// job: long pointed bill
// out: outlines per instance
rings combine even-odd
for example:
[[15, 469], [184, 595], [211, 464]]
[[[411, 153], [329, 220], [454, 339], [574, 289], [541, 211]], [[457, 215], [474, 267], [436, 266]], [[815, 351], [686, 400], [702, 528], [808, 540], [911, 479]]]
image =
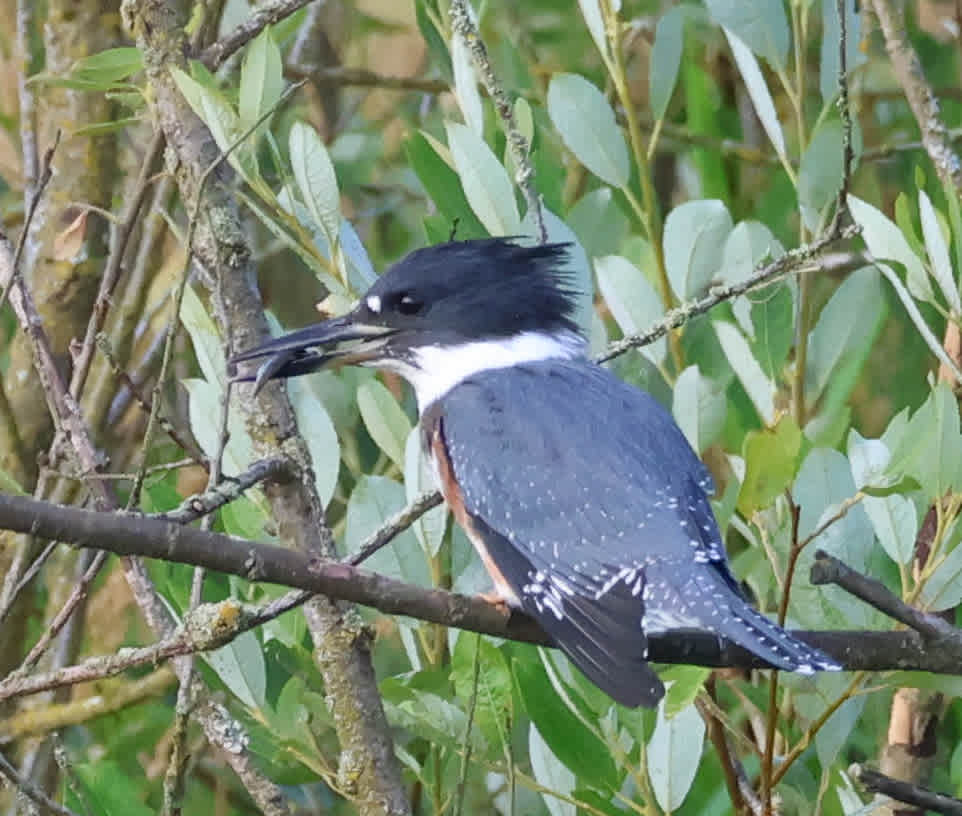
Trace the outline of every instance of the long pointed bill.
[[350, 313], [288, 334], [236, 355], [228, 363], [233, 369], [237, 364], [267, 358], [255, 369], [244, 368], [233, 380], [241, 382], [253, 381], [255, 394], [271, 379], [294, 377], [313, 372], [329, 365], [357, 364], [380, 358], [386, 340], [395, 330], [385, 327], [355, 322], [354, 314]]

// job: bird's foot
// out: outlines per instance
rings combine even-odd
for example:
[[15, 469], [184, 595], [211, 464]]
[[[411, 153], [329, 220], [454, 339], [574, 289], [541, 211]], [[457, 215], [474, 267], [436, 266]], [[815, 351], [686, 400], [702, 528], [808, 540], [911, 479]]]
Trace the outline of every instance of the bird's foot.
[[492, 589], [486, 592], [478, 593], [478, 597], [490, 604], [495, 605], [502, 614], [506, 617], [510, 617], [512, 610], [506, 599], [496, 589]]

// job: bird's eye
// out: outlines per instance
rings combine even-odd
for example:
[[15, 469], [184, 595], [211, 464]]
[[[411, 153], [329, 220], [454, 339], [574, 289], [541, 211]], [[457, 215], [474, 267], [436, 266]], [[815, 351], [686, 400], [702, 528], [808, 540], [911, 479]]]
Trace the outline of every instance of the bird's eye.
[[397, 308], [398, 312], [404, 315], [416, 315], [423, 309], [423, 302], [419, 299], [409, 293], [403, 293], [397, 301]]

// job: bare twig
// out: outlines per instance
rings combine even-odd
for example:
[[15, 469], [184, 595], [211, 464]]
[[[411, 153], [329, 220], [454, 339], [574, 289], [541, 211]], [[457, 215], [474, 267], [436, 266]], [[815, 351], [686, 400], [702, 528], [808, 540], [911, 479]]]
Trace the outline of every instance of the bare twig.
[[955, 649], [962, 650], [962, 631], [938, 616], [923, 612], [908, 605], [888, 590], [881, 582], [857, 572], [835, 557], [818, 549], [811, 571], [811, 583], [816, 585], [835, 584], [892, 618], [917, 631], [927, 639], [939, 641], [950, 641]]
[[643, 332], [625, 337], [610, 344], [606, 350], [594, 359], [598, 362], [604, 362], [622, 354], [631, 349], [646, 346], [666, 335], [669, 331], [681, 327], [693, 318], [710, 310], [719, 304], [791, 274], [799, 273], [807, 268], [816, 269], [819, 256], [828, 246], [856, 235], [858, 231], [856, 227], [846, 226], [829, 232], [810, 243], [790, 251], [760, 268], [750, 277], [737, 283], [713, 288], [708, 294], [696, 300], [686, 302], [668, 311], [663, 319], [654, 324]]
[[348, 565], [357, 566], [383, 547], [425, 513], [441, 504], [443, 500], [440, 493], [436, 491], [431, 491], [422, 494], [414, 499], [411, 503], [389, 519], [367, 539], [363, 542], [356, 553], [345, 560]]
[[443, 80], [421, 77], [388, 76], [364, 69], [341, 66], [321, 67], [307, 67], [297, 63], [290, 63], [285, 66], [285, 75], [293, 79], [310, 81], [320, 85], [365, 87], [408, 92], [417, 92], [433, 94], [441, 94], [450, 90], [449, 84]]
[[229, 57], [257, 36], [263, 29], [284, 19], [314, 0], [272, 0], [274, 1], [262, 4], [242, 23], [220, 40], [206, 47], [199, 56], [200, 61], [209, 69], [216, 70]]
[[450, 14], [454, 36], [460, 37], [470, 51], [482, 83], [492, 101], [500, 119], [517, 172], [516, 181], [524, 195], [528, 209], [537, 224], [539, 243], [547, 242], [547, 232], [540, 198], [535, 187], [535, 172], [529, 156], [530, 145], [517, 126], [511, 101], [497, 77], [483, 41], [465, 0], [450, 0]]
[[15, 767], [10, 763], [4, 755], [0, 752], [0, 776], [5, 778], [21, 793], [37, 805], [56, 816], [79, 816], [75, 812], [58, 804], [48, 797], [45, 793], [19, 774]]
[[860, 782], [868, 791], [882, 794], [892, 799], [915, 807], [947, 816], [962, 816], [962, 800], [943, 794], [937, 793], [920, 786], [892, 778], [881, 773], [858, 764], [853, 764], [849, 769], [850, 776]]
[[78, 400], [84, 387], [94, 354], [95, 339], [102, 328], [110, 305], [112, 295], [119, 279], [125, 252], [150, 185], [151, 174], [163, 149], [164, 137], [162, 131], [157, 131], [145, 153], [139, 175], [121, 223], [116, 231], [111, 251], [104, 269], [98, 292], [79, 353], [75, 357], [69, 392]]

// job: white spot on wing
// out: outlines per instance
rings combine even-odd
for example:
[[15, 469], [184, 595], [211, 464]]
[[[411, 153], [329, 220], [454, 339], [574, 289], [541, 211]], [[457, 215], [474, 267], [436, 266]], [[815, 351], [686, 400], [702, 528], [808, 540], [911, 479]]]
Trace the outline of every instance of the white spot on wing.
[[367, 296], [366, 302], [368, 309], [372, 312], [376, 314], [380, 313], [382, 306], [381, 298], [376, 295]]

